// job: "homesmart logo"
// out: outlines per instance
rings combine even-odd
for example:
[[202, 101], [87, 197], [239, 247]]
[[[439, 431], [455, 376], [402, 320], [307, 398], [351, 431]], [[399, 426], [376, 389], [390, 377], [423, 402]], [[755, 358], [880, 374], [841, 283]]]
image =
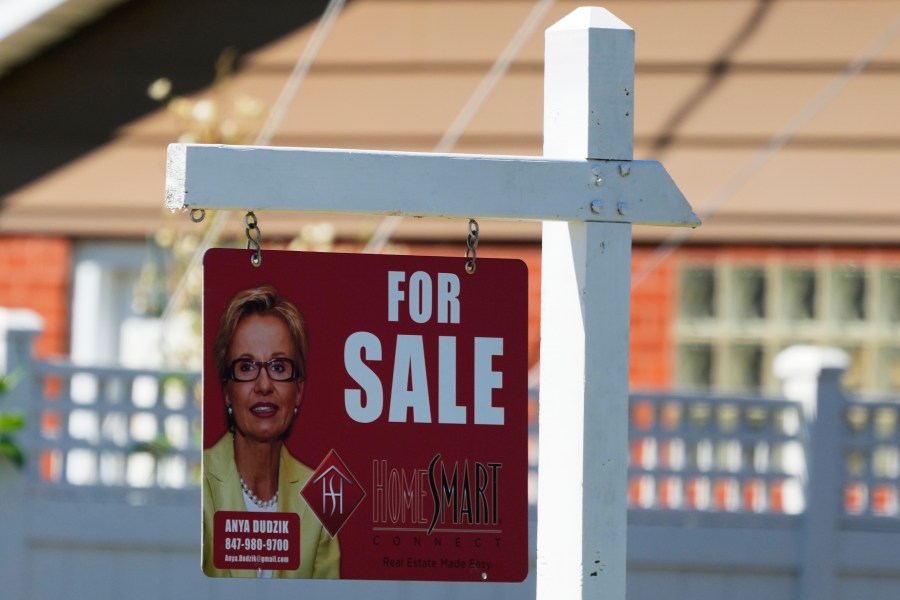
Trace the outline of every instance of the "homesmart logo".
[[391, 466], [387, 460], [373, 460], [372, 495], [372, 519], [376, 529], [390, 530], [394, 528], [418, 531], [430, 535], [434, 532], [479, 532], [486, 529], [495, 530], [501, 525], [500, 502], [500, 485], [502, 462], [444, 461], [441, 454], [436, 454], [425, 468], [413, 469]]

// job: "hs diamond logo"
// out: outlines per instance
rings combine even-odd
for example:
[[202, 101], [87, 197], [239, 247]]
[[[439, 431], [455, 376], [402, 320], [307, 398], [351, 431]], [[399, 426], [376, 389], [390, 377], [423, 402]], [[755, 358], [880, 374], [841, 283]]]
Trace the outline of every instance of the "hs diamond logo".
[[335, 450], [331, 450], [314, 472], [300, 493], [329, 534], [334, 537], [363, 500], [365, 492]]

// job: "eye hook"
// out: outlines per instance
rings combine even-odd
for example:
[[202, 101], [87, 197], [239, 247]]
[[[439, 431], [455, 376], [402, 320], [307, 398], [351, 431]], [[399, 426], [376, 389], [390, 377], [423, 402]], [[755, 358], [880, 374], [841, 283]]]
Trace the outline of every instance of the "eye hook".
[[471, 275], [475, 273], [476, 269], [476, 251], [479, 239], [479, 225], [475, 219], [469, 219], [468, 228], [466, 256], [467, 260], [465, 267], [466, 272]]
[[258, 221], [253, 211], [248, 211], [244, 218], [246, 229], [245, 233], [247, 238], [247, 249], [255, 249], [250, 259], [251, 263], [255, 268], [261, 266], [262, 261], [260, 240], [261, 236], [261, 232], [258, 226]]

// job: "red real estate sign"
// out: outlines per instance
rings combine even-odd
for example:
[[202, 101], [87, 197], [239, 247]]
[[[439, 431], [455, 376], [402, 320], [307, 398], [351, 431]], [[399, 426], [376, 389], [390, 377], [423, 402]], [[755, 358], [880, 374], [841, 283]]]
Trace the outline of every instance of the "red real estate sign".
[[[465, 259], [264, 251], [261, 267], [252, 267], [249, 250], [209, 250], [204, 260], [204, 374], [203, 433], [204, 571], [215, 576], [335, 577], [354, 579], [511, 582], [524, 580], [528, 570], [527, 439], [527, 269], [521, 261], [478, 258], [476, 274], [465, 273]], [[217, 363], [213, 347], [227, 307], [239, 293], [268, 285], [302, 314], [308, 345], [304, 369], [268, 348], [237, 353], [233, 343]], [[246, 466], [235, 468], [239, 442], [264, 438], [256, 433], [283, 421], [288, 429], [280, 443], [290, 456], [280, 469], [303, 474], [293, 488], [279, 478], [277, 504], [266, 511], [243, 499], [239, 479], [253, 479]], [[293, 417], [274, 400], [258, 400], [275, 389], [300, 390], [299, 409]], [[327, 570], [316, 568], [326, 545], [330, 549]], [[241, 412], [240, 390], [246, 390], [250, 409]]]

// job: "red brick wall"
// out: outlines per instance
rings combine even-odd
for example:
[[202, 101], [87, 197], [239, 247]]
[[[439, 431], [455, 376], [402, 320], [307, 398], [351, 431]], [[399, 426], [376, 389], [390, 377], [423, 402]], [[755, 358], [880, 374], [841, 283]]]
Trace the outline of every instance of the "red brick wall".
[[0, 306], [8, 308], [28, 308], [37, 312], [44, 320], [45, 330], [36, 341], [36, 351], [39, 356], [60, 355], [68, 352], [70, 273], [71, 242], [62, 238], [27, 236], [2, 236], [0, 242]]
[[676, 285], [672, 258], [666, 259], [652, 269], [648, 275], [639, 282], [638, 279], [653, 259], [652, 248], [634, 247], [632, 258], [632, 291], [630, 329], [630, 358], [629, 379], [631, 387], [643, 389], [668, 388], [672, 382], [673, 370], [673, 359], [671, 333], [674, 318]]

